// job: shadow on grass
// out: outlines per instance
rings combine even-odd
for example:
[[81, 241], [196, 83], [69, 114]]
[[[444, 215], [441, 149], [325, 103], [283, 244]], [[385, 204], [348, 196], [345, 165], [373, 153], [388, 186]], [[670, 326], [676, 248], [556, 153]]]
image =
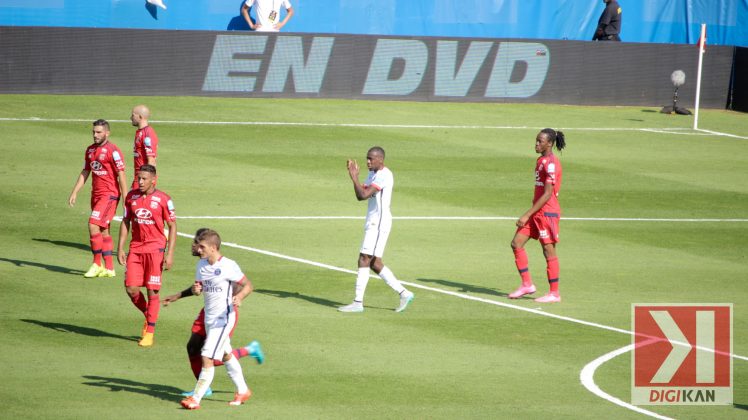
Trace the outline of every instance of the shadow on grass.
[[468, 293], [472, 293], [496, 296], [507, 297], [508, 293], [500, 291], [496, 289], [477, 286], [453, 281], [449, 280], [441, 279], [417, 278], [418, 281], [426, 283], [433, 283], [452, 288], [459, 289], [459, 292]]
[[322, 298], [304, 295], [296, 292], [291, 292], [275, 290], [261, 289], [255, 289], [253, 292], [281, 298], [293, 298], [302, 300], [310, 302], [316, 304], [329, 307], [338, 307], [344, 304], [337, 302]]
[[28, 319], [20, 319], [21, 321], [32, 324], [51, 329], [58, 332], [73, 333], [87, 336], [113, 338], [129, 341], [138, 341], [140, 337], [118, 335], [103, 331], [98, 329], [74, 325], [36, 320]]
[[734, 408], [744, 410], [748, 410], [748, 405], [744, 404], [740, 404], [737, 403], [733, 404]]
[[177, 404], [183, 398], [181, 394], [184, 390], [171, 386], [157, 384], [147, 383], [118, 378], [84, 375], [85, 380], [83, 384], [95, 387], [108, 388], [113, 392], [125, 391], [157, 398]]
[[52, 244], [58, 246], [63, 246], [73, 248], [90, 252], [90, 244], [86, 244], [71, 242], [66, 241], [52, 240], [45, 238], [33, 238], [32, 240], [39, 242], [44, 242]]
[[31, 261], [19, 260], [12, 259], [0, 257], [0, 261], [9, 262], [14, 264], [19, 267], [29, 266], [34, 267], [43, 268], [50, 271], [55, 272], [80, 276], [84, 274], [84, 272], [80, 270], [59, 266], [47, 264], [40, 263]]

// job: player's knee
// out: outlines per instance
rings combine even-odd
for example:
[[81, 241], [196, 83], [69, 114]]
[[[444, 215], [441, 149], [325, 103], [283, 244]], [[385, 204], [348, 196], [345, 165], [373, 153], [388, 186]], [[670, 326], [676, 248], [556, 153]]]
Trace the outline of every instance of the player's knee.
[[514, 251], [523, 247], [523, 245], [519, 243], [516, 239], [513, 239], [510, 244], [511, 247]]
[[381, 259], [377, 257], [375, 257], [371, 260], [370, 267], [371, 269], [377, 273], [378, 273], [383, 269], [384, 265]]
[[371, 257], [367, 255], [363, 254], [359, 254], [359, 267], [369, 267], [372, 261]]

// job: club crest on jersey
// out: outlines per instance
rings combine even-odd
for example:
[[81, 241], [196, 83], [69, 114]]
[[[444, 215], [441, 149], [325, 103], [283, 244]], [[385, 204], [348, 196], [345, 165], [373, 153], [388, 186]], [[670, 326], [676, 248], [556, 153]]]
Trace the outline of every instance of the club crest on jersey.
[[151, 201], [150, 206], [152, 209], [156, 209], [158, 206], [158, 204], [159, 203]]
[[216, 268], [214, 272], [215, 277], [216, 276], [220, 276], [221, 273], [221, 269], [220, 268]]

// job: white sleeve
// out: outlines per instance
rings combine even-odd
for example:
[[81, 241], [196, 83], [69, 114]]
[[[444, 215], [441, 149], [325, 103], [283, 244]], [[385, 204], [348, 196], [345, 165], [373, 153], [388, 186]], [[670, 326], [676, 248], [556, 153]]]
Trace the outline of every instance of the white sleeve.
[[231, 261], [231, 264], [227, 267], [228, 272], [226, 277], [232, 282], [238, 282], [242, 280], [245, 276], [241, 269], [235, 261]]

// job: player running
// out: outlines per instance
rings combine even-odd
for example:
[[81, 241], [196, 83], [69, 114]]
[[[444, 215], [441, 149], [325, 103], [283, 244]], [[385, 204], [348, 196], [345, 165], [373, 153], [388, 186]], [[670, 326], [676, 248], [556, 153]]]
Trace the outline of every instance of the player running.
[[550, 288], [549, 293], [534, 300], [541, 303], [553, 303], [562, 301], [558, 291], [559, 283], [559, 266], [556, 251], [556, 245], [559, 239], [559, 221], [561, 211], [558, 200], [558, 196], [562, 179], [562, 168], [560, 162], [552, 151], [554, 144], [560, 152], [565, 146], [565, 138], [562, 132], [547, 128], [539, 132], [535, 141], [535, 151], [541, 155], [537, 160], [535, 171], [535, 186], [533, 204], [516, 222], [517, 229], [511, 244], [515, 257], [515, 262], [522, 281], [521, 287], [509, 294], [509, 298], [516, 299], [528, 294], [534, 293], [536, 289], [532, 282], [528, 267], [528, 259], [524, 246], [530, 238], [539, 240], [543, 248], [543, 252], [547, 262], [547, 275]]
[[[221, 240], [219, 234], [212, 230], [207, 230], [198, 238], [197, 251], [201, 259], [197, 262], [196, 279], [191, 291], [196, 295], [204, 294], [205, 325], [207, 332], [201, 352], [202, 360], [202, 367], [192, 395], [180, 401], [183, 407], [191, 410], [200, 408], [200, 403], [214, 379], [214, 360], [222, 359], [230, 378], [236, 386], [236, 393], [229, 405], [236, 406], [243, 404], [251, 397], [251, 391], [245, 382], [241, 365], [231, 352], [230, 333], [235, 327], [237, 320], [236, 310], [253, 289], [252, 285], [241, 270], [237, 263], [221, 254], [220, 250]], [[243, 286], [237, 293], [233, 292], [239, 283]]]
[[[84, 166], [80, 173], [68, 200], [68, 205], [72, 207], [76, 204], [77, 194], [83, 186], [91, 173], [93, 174], [91, 200], [91, 213], [89, 219], [90, 244], [93, 255], [93, 263], [83, 276], [88, 278], [99, 277], [115, 277], [113, 258], [113, 240], [110, 234], [110, 223], [116, 212], [120, 197], [126, 193], [126, 188], [125, 166], [120, 149], [114, 144], [109, 141], [110, 129], [107, 120], [100, 119], [93, 122], [93, 143], [86, 149]], [[104, 262], [102, 266], [102, 256]]]
[[[202, 368], [202, 358], [200, 353], [205, 341], [206, 336], [205, 321], [205, 313], [203, 307], [194, 322], [191, 329], [192, 333], [186, 347], [192, 371], [196, 379], [198, 379]], [[262, 364], [264, 360], [264, 354], [258, 341], [252, 341], [249, 345], [232, 350], [232, 354], [238, 359], [249, 355], [255, 359], [258, 364]], [[184, 297], [193, 296], [192, 287], [190, 286], [179, 293], [168, 296], [163, 300], [163, 305], [167, 306], [171, 303]], [[205, 228], [201, 228], [197, 230], [193, 239], [191, 250], [193, 256], [200, 256], [198, 249], [198, 242], [201, 235], [210, 229]], [[237, 294], [244, 286], [244, 284], [236, 283], [233, 294]], [[208, 387], [203, 397], [207, 397], [212, 395], [212, 389]], [[223, 360], [213, 360], [214, 366], [218, 366], [223, 365]], [[188, 397], [194, 395], [194, 391], [189, 391], [181, 394]], [[229, 337], [233, 336], [233, 328], [229, 333]], [[238, 309], [237, 311], [237, 321], [238, 319]]]
[[[125, 289], [132, 302], [145, 316], [141, 339], [138, 344], [143, 347], [149, 347], [153, 345], [155, 327], [160, 310], [159, 291], [161, 287], [163, 267], [168, 270], [172, 267], [176, 235], [176, 217], [173, 203], [169, 195], [155, 188], [156, 168], [147, 164], [140, 167], [138, 174], [139, 189], [130, 191], [126, 196], [124, 213], [119, 233], [118, 252], [118, 260], [121, 265], [126, 265]], [[125, 255], [125, 242], [131, 229], [132, 237], [129, 246], [129, 253]], [[164, 235], [164, 224], [169, 226], [168, 248], [167, 252], [167, 239]], [[148, 295], [148, 302], [139, 288], [146, 287]]]

